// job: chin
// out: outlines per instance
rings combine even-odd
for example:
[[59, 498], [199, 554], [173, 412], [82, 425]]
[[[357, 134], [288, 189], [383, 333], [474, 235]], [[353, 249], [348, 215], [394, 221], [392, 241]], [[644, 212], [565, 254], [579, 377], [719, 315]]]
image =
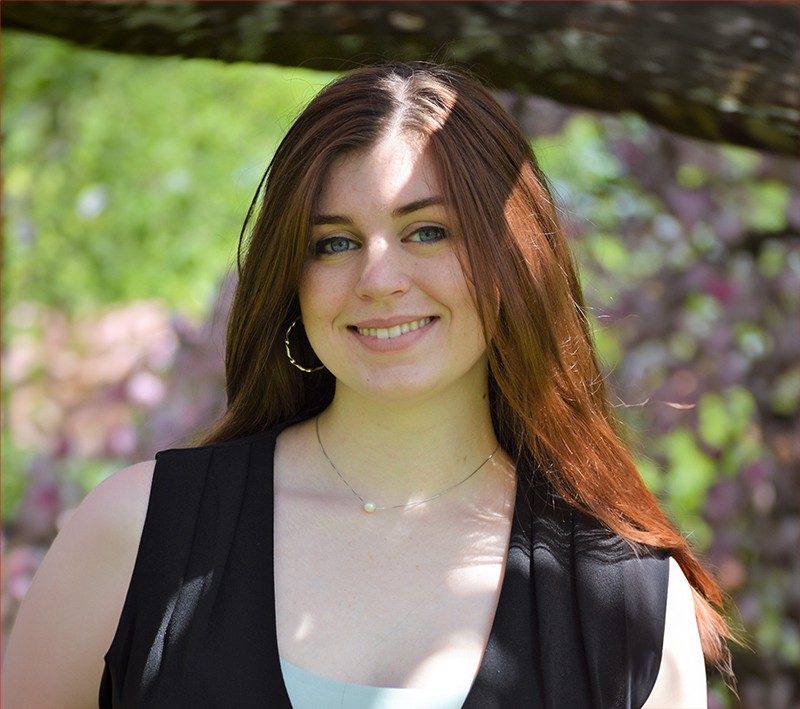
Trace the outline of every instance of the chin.
[[471, 390], [476, 384], [470, 377], [458, 376], [444, 376], [440, 373], [428, 372], [422, 373], [418, 368], [413, 372], [409, 372], [404, 376], [374, 373], [357, 380], [352, 379], [342, 383], [359, 396], [374, 400], [378, 400], [394, 406], [420, 404], [431, 401], [439, 396], [453, 391], [454, 387], [463, 387]]
[[355, 390], [370, 398], [377, 398], [394, 403], [408, 402], [427, 398], [438, 390], [436, 386], [415, 380], [403, 382], [395, 381], [378, 384], [374, 382], [365, 382]]
[[436, 388], [421, 386], [416, 382], [410, 383], [406, 386], [376, 387], [370, 387], [362, 390], [365, 395], [375, 399], [379, 399], [393, 404], [412, 403], [420, 401], [424, 401], [436, 393]]
[[445, 382], [441, 377], [426, 373], [421, 373], [418, 367], [413, 367], [413, 371], [399, 372], [390, 372], [372, 371], [361, 375], [337, 377], [337, 381], [353, 392], [365, 397], [374, 399], [378, 398], [390, 402], [398, 403], [424, 399], [447, 387], [451, 382]]

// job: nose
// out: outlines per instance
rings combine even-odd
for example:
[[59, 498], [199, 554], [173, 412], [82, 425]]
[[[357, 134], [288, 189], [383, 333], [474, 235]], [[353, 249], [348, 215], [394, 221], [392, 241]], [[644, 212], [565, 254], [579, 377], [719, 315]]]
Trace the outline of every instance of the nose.
[[356, 294], [361, 298], [367, 300], [375, 300], [404, 293], [408, 290], [410, 282], [407, 260], [401, 246], [389, 238], [375, 238], [368, 241], [362, 252], [361, 269], [356, 287]]

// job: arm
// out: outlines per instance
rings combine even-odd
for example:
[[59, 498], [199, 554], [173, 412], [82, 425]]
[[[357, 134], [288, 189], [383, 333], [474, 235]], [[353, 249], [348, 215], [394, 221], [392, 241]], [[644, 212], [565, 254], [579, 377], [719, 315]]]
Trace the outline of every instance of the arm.
[[90, 492], [59, 533], [41, 565], [22, 604], [9, 639], [3, 670], [2, 705], [5, 709], [38, 709], [57, 707], [64, 709], [96, 707], [105, 654], [114, 636], [131, 578], [146, 514], [154, 465], [154, 460], [126, 468], [103, 482]]
[[707, 691], [704, 660], [695, 615], [693, 593], [690, 585], [677, 562], [671, 557], [662, 656], [661, 663], [654, 687], [642, 709], [705, 709], [707, 705]]

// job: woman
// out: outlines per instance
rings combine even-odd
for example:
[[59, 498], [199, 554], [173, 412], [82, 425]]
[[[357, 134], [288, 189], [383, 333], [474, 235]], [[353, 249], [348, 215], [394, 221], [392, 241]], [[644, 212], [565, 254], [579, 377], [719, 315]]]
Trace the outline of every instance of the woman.
[[7, 652], [6, 706], [86, 706], [96, 703], [117, 707], [370, 707], [705, 707], [704, 659], [725, 667], [728, 629], [718, 610], [721, 593], [646, 489], [614, 427], [584, 313], [579, 283], [543, 177], [522, 134], [484, 88], [456, 71], [424, 65], [388, 65], [354, 71], [322, 90], [294, 123], [272, 161], [248, 244], [240, 244], [240, 280], [230, 319], [226, 362], [228, 410], [200, 447], [162, 452], [152, 461], [123, 470], [93, 490], [54, 543], [22, 608]]

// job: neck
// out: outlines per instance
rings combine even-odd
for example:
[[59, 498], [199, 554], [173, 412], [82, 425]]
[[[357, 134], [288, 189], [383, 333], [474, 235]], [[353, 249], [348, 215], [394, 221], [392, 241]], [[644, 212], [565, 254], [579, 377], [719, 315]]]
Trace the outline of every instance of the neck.
[[[405, 505], [434, 495], [466, 478], [496, 449], [497, 443], [492, 425], [487, 386], [480, 389], [457, 387], [430, 400], [402, 404], [364, 398], [339, 384], [333, 402], [319, 417], [320, 438], [328, 455], [351, 487], [380, 506]], [[341, 484], [332, 469], [330, 474]], [[342, 491], [351, 494], [342, 484]]]

